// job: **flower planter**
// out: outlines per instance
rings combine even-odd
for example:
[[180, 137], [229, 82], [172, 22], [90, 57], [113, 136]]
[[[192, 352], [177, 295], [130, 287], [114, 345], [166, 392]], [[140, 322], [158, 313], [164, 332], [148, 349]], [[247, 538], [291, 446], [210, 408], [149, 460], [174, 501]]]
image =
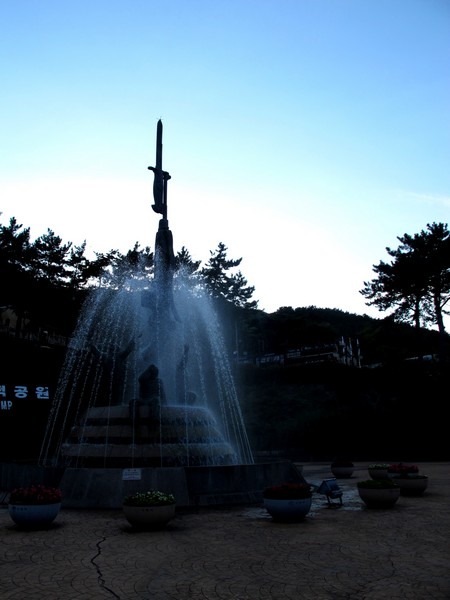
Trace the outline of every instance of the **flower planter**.
[[427, 488], [428, 484], [428, 476], [422, 475], [408, 475], [410, 476], [398, 477], [392, 478], [395, 482], [400, 488], [400, 495], [405, 496], [417, 496], [422, 495]]
[[388, 477], [393, 478], [397, 478], [395, 477], [402, 476], [417, 475], [419, 471], [418, 465], [413, 465], [401, 463], [396, 463], [398, 464], [393, 464], [389, 465], [388, 470]]
[[287, 482], [267, 487], [263, 492], [263, 503], [267, 511], [275, 521], [298, 521], [304, 519], [310, 510], [312, 501], [312, 493], [314, 488], [311, 484], [304, 482]]
[[311, 508], [312, 498], [295, 499], [278, 499], [264, 498], [264, 506], [269, 514], [272, 516], [273, 520], [280, 521], [294, 521], [303, 520], [304, 518], [309, 512]]
[[35, 528], [47, 527], [54, 521], [61, 508], [61, 503], [53, 503], [49, 504], [39, 504], [35, 505], [31, 504], [9, 504], [8, 507], [9, 514], [12, 520], [20, 527]]
[[174, 504], [168, 504], [170, 505], [154, 506], [133, 506], [123, 505], [123, 511], [127, 520], [134, 528], [145, 529], [159, 529], [164, 528], [171, 519], [174, 518], [176, 505]]
[[331, 471], [336, 478], [348, 478], [352, 477], [354, 471], [354, 467], [352, 466], [335, 466], [331, 465]]
[[384, 479], [388, 478], [388, 466], [382, 467], [373, 467], [369, 466], [368, 469], [369, 474], [371, 478], [375, 480]]
[[392, 508], [398, 500], [400, 493], [400, 487], [380, 488], [376, 489], [376, 488], [369, 489], [369, 488], [358, 488], [358, 492], [361, 499], [368, 508]]

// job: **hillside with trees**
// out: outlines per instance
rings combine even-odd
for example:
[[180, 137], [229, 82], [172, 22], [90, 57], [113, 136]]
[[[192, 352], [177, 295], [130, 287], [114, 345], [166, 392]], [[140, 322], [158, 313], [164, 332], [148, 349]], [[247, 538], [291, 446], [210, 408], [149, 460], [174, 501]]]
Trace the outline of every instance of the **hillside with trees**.
[[[300, 307], [282, 307], [270, 314], [258, 309], [253, 288], [239, 269], [242, 259], [229, 259], [226, 245], [220, 242], [204, 266], [184, 248], [176, 255], [177, 272], [187, 273], [194, 283], [207, 289], [224, 319], [226, 337], [235, 369], [245, 421], [252, 446], [257, 453], [277, 452], [303, 460], [329, 458], [340, 452], [356, 458], [374, 457], [380, 459], [410, 457], [448, 459], [443, 427], [450, 341], [442, 320], [450, 294], [450, 267], [449, 234], [446, 224], [434, 224], [415, 236], [404, 235], [397, 250], [386, 249], [393, 261], [374, 266], [375, 280], [365, 283], [361, 293], [381, 311], [394, 311], [381, 320], [332, 308]], [[65, 242], [51, 230], [32, 242], [29, 231], [12, 218], [8, 225], [0, 225], [0, 269], [2, 284], [0, 289], [2, 365], [0, 384], [24, 381], [43, 381], [55, 389], [65, 350], [90, 289], [107, 288], [113, 293], [131, 277], [145, 281], [153, 276], [154, 256], [150, 247], [140, 248], [138, 243], [124, 255], [116, 250], [96, 254], [93, 260], [86, 258], [86, 243], [78, 246]], [[24, 425], [24, 436], [29, 442], [22, 447], [25, 456], [35, 446], [39, 428], [44, 426], [45, 417], [36, 414], [32, 424]]]

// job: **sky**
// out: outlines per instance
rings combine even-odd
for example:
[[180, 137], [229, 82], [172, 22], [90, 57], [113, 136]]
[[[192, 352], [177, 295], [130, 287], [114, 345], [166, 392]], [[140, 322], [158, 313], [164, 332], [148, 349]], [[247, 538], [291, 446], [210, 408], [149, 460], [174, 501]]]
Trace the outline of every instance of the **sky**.
[[89, 252], [128, 251], [136, 243], [153, 248], [160, 216], [151, 209], [155, 153], [157, 120], [163, 121], [163, 167], [172, 177], [168, 184], [168, 217], [176, 252], [186, 246], [193, 259], [205, 263], [221, 241], [226, 245], [228, 258], [243, 258], [239, 268], [254, 292], [259, 308], [271, 313], [284, 306], [333, 308], [380, 318], [386, 315], [367, 305], [359, 290], [375, 276], [372, 266], [389, 259], [385, 247], [398, 248], [398, 236], [424, 231], [428, 223], [450, 221], [450, 0], [79, 0], [70, 3], [53, 0], [0, 0], [2, 31], [0, 38], [0, 223], [7, 224], [13, 215], [36, 238], [50, 229], [65, 242], [86, 243]]

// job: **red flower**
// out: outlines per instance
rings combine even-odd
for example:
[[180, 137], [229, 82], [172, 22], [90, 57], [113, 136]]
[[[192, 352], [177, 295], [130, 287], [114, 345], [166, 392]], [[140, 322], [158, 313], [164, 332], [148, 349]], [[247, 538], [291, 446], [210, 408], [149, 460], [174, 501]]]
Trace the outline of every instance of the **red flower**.
[[402, 475], [412, 473], [418, 473], [419, 469], [418, 466], [414, 465], [410, 465], [401, 463], [396, 463], [398, 464], [393, 464], [389, 465], [388, 469], [388, 473], [397, 474]]
[[57, 503], [61, 502], [62, 496], [60, 488], [51, 487], [47, 487], [41, 484], [37, 484], [26, 487], [16, 488], [11, 491], [9, 499], [9, 504], [21, 504], [32, 505], [36, 504], [40, 505]]
[[269, 499], [302, 499], [311, 497], [312, 493], [312, 486], [307, 483], [293, 483], [290, 482], [266, 488], [263, 492], [263, 497]]

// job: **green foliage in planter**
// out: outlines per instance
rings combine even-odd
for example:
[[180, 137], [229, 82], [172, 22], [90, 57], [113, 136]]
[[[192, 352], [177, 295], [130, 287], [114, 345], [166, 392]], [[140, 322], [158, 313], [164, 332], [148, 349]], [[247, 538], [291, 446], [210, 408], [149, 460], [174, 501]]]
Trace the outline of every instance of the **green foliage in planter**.
[[400, 487], [391, 479], [377, 479], [375, 480], [371, 479], [369, 480], [365, 480], [357, 482], [357, 487], [364, 489], [390, 489]]
[[126, 496], [123, 501], [123, 505], [130, 506], [137, 506], [141, 507], [146, 506], [161, 506], [170, 505], [175, 503], [175, 498], [173, 494], [155, 490], [151, 490], [143, 492], [138, 492], [134, 494]]
[[263, 492], [263, 497], [269, 499], [305, 499], [311, 497], [313, 488], [309, 483], [291, 483], [289, 482], [278, 485], [267, 487]]

